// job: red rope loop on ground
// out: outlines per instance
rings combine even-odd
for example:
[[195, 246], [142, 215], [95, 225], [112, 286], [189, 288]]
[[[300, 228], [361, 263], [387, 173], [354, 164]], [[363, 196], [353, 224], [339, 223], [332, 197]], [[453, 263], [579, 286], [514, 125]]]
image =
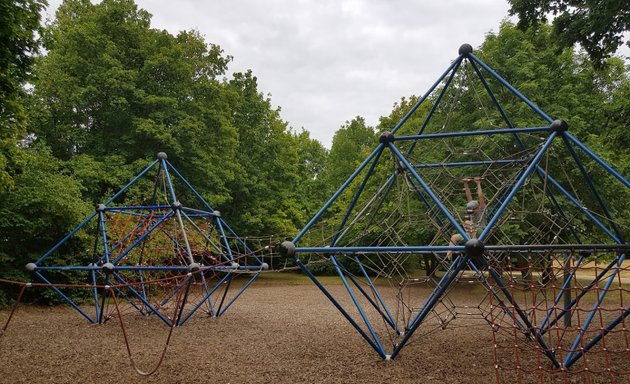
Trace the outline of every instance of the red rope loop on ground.
[[[171, 324], [167, 338], [159, 360], [155, 367], [149, 371], [143, 371], [138, 368], [132, 354], [130, 343], [126, 331], [116, 295], [113, 287], [108, 287], [110, 293], [113, 299], [116, 310], [119, 320], [129, 359], [134, 370], [140, 375], [145, 376], [149, 376], [155, 373], [159, 369], [163, 362], [166, 355], [172, 334], [177, 322], [177, 315], [181, 302], [182, 295], [180, 290], [177, 297], [175, 308], [175, 312], [171, 320]], [[190, 275], [188, 279], [189, 281], [192, 277]]]

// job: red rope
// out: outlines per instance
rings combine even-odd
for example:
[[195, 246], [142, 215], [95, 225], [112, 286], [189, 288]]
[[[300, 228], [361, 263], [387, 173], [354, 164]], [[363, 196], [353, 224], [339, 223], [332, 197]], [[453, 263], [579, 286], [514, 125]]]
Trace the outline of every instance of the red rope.
[[[143, 371], [138, 368], [132, 354], [131, 348], [118, 303], [117, 297], [112, 287], [108, 287], [113, 299], [118, 316], [125, 343], [128, 356], [133, 369], [140, 375], [145, 376], [150, 376], [156, 372], [162, 364], [166, 355], [172, 334], [177, 322], [177, 315], [181, 302], [181, 294], [182, 290], [178, 293], [177, 300], [175, 307], [175, 312], [171, 320], [171, 324], [167, 338], [159, 360], [155, 367], [149, 371]], [[187, 278], [190, 279], [191, 275]]]
[[0, 332], [0, 337], [3, 335], [8, 327], [11, 320], [15, 312], [18, 307], [27, 285], [26, 284], [21, 286], [20, 291], [16, 300], [16, 302], [11, 312], [10, 313], [8, 318], [5, 324]]

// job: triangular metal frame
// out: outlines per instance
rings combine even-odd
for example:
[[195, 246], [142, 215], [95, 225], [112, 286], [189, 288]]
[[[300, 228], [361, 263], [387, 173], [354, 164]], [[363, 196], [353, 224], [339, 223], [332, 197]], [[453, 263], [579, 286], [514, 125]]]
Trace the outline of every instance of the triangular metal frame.
[[[247, 245], [232, 229], [217, 210], [206, 201], [168, 160], [166, 154], [161, 152], [156, 159], [103, 204], [97, 204], [95, 211], [55, 245], [34, 262], [25, 267], [38, 279], [46, 284], [75, 310], [92, 323], [104, 322], [104, 302], [109, 293], [102, 285], [111, 287], [143, 315], [155, 315], [167, 325], [182, 325], [201, 307], [210, 316], [221, 316], [268, 266], [251, 251]], [[147, 236], [160, 228], [166, 220], [176, 220], [183, 242], [171, 237], [173, 247], [186, 257], [186, 265], [124, 265], [126, 255], [140, 247]], [[46, 260], [78, 232], [95, 221], [97, 229], [95, 237], [93, 256], [82, 265], [47, 265]], [[183, 220], [193, 223], [191, 218], [207, 218], [216, 229], [223, 244], [211, 244], [217, 256], [218, 261], [212, 265], [205, 265], [191, 249]], [[115, 257], [111, 257], [117, 245], [110, 244], [108, 237], [109, 226], [105, 216], [109, 213], [121, 213], [142, 217], [151, 217], [146, 229]], [[157, 307], [147, 297], [144, 285], [129, 285], [122, 275], [121, 271], [133, 271], [143, 282], [143, 275], [151, 271], [162, 271], [186, 277]], [[93, 311], [88, 311], [61, 290], [62, 284], [56, 284], [45, 275], [52, 271], [69, 271], [88, 274], [88, 286], [92, 292]], [[156, 177], [152, 203], [141, 205], [115, 205], [116, 200], [140, 180], [147, 177], [153, 171]], [[178, 194], [173, 185], [174, 177], [194, 196], [193, 202], [199, 207], [184, 205], [178, 199]], [[176, 298], [180, 289], [185, 290], [178, 304], [178, 315], [173, 319], [158, 309]], [[169, 198], [168, 205], [154, 201], [159, 176], [166, 180]], [[231, 298], [227, 296], [230, 284], [238, 272], [252, 274]], [[193, 274], [197, 277], [204, 293], [196, 302], [187, 302]], [[245, 254], [233, 250], [228, 238], [234, 239]], [[217, 271], [219, 278], [208, 279], [203, 275]], [[210, 300], [215, 293], [221, 296], [217, 303]], [[241, 264], [240, 256], [247, 258], [247, 263]]]
[[[571, 367], [578, 359], [630, 314], [630, 306], [606, 327], [579, 352], [568, 353], [562, 361], [558, 360], [554, 352], [545, 342], [543, 335], [575, 305], [576, 300], [609, 273], [605, 286], [573, 344], [574, 348], [579, 345], [610, 285], [614, 281], [629, 248], [589, 175], [577, 154], [578, 150], [585, 154], [626, 187], [630, 189], [630, 182], [590, 150], [567, 130], [567, 124], [561, 120], [554, 120], [473, 54], [471, 45], [464, 44], [460, 49], [459, 55], [439, 78], [390, 131], [381, 135], [377, 146], [324, 205], [292, 240], [281, 245], [281, 252], [292, 256], [300, 267], [382, 359], [395, 358], [465, 267], [474, 270], [499, 304], [529, 340], [534, 341], [555, 367]], [[547, 134], [546, 140], [528, 160], [528, 165], [516, 178], [493, 212], [487, 225], [477, 239], [471, 239], [458, 221], [431, 189], [407, 158], [419, 141], [436, 138], [481, 135], [512, 135], [518, 144], [525, 147], [520, 135], [534, 132]], [[384, 151], [390, 151], [399, 163], [400, 170], [405, 171], [419, 190], [418, 195], [427, 207], [432, 206], [466, 241], [466, 245], [436, 246], [419, 244], [400, 246], [337, 246], [337, 240]], [[575, 300], [566, 306], [560, 305], [562, 292], [558, 296], [541, 325], [534, 324], [513, 298], [499, 273], [487, 263], [484, 254], [494, 251], [527, 250], [537, 247], [544, 250], [592, 251], [601, 250], [617, 252], [617, 257], [590, 285], [585, 287]], [[516, 194], [530, 177], [538, 177], [547, 180], [545, 191], [560, 215], [565, 215], [554, 194], [558, 193], [570, 202], [608, 236], [610, 244], [583, 244], [578, 234], [573, 232], [575, 244], [548, 244], [515, 246], [493, 245], [484, 246], [483, 242], [493, 229]], [[356, 255], [375, 253], [443, 253], [447, 252], [458, 254], [420, 309], [409, 321], [404, 329], [398, 329], [388, 310]], [[424, 130], [464, 59], [469, 61], [506, 125], [503, 129], [425, 134]], [[560, 140], [564, 143], [605, 215], [605, 223], [593, 214], [575, 197], [538, 164], [553, 142]], [[347, 188], [354, 182], [358, 187], [337, 230], [333, 235], [330, 245], [322, 247], [300, 247], [298, 243]], [[316, 253], [328, 256], [353, 301], [360, 318], [355, 319], [300, 259], [300, 254]], [[481, 68], [549, 124], [548, 126], [517, 128], [511, 123], [481, 72]], [[386, 350], [352, 289], [351, 284], [357, 287], [360, 293], [402, 339], [390, 350]], [[424, 123], [416, 135], [396, 136], [397, 132], [443, 81], [444, 85], [429, 112]], [[336, 259], [336, 255], [353, 256], [376, 299], [372, 299]], [[412, 141], [406, 155], [402, 154], [396, 144], [403, 141]], [[578, 267], [588, 254], [584, 252], [577, 262]], [[384, 189], [395, 178], [393, 174], [385, 184]], [[489, 278], [484, 277], [480, 270], [487, 270]], [[364, 173], [365, 177], [359, 182], [358, 176]], [[573, 276], [569, 276], [562, 291]]]

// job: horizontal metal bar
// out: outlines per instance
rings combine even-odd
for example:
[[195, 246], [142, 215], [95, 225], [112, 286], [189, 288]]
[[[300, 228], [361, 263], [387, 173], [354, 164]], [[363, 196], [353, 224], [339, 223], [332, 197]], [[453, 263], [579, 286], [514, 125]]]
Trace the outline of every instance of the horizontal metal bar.
[[299, 253], [344, 253], [348, 254], [365, 253], [385, 253], [389, 252], [402, 253], [445, 253], [449, 251], [463, 251], [465, 246], [391, 246], [359, 247], [343, 247], [339, 246], [337, 247], [296, 247], [295, 251]]
[[550, 128], [547, 126], [545, 127], [519, 128], [493, 129], [470, 131], [454, 132], [450, 132], [427, 134], [418, 135], [398, 136], [393, 139], [396, 141], [404, 141], [437, 138], [454, 137], [475, 136], [484, 135], [507, 134], [523, 133], [544, 132], [550, 132]]
[[413, 167], [418, 169], [427, 168], [455, 167], [462, 166], [488, 165], [503, 164], [520, 164], [525, 163], [529, 160], [523, 159], [515, 159], [513, 160], [505, 160], [483, 161], [479, 161], [457, 162], [441, 163], [421, 164], [413, 165]]

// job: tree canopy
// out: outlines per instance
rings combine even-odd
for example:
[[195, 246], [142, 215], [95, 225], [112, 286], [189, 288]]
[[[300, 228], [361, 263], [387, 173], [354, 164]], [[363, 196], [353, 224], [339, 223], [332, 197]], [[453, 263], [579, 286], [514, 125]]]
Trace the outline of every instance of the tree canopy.
[[[508, 0], [511, 6], [510, 14], [518, 16], [520, 29], [524, 29], [546, 23], [549, 15], [553, 15], [554, 38], [558, 40], [558, 48], [567, 48], [579, 43], [586, 51], [597, 66], [603, 65], [605, 59], [611, 56], [623, 44], [624, 32], [630, 31], [630, 8], [626, 2], [617, 0], [588, 1], [584, 0], [545, 0], [541, 1], [519, 0]], [[625, 43], [630, 47], [630, 40]]]

